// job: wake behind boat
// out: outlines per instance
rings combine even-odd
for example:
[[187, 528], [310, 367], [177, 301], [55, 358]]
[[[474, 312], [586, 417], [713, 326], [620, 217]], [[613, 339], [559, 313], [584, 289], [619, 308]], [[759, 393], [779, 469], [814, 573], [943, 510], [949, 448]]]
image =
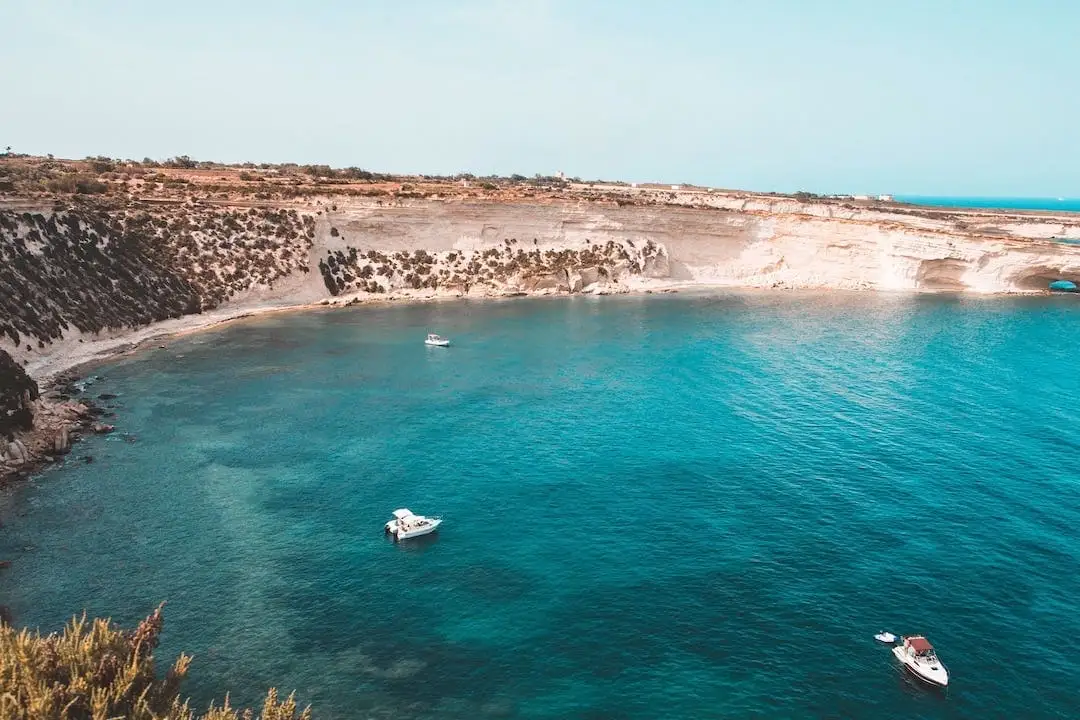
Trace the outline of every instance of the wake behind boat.
[[947, 687], [949, 678], [947, 670], [937, 657], [934, 648], [924, 636], [904, 636], [902, 644], [892, 647], [892, 652], [909, 671], [918, 678], [932, 685], [939, 687]]
[[432, 333], [427, 335], [425, 341], [425, 345], [443, 347], [449, 346], [450, 341], [436, 334]]
[[385, 532], [393, 536], [395, 540], [402, 540], [426, 535], [435, 531], [442, 522], [442, 518], [416, 515], [406, 508], [393, 511], [394, 518], [385, 524]]

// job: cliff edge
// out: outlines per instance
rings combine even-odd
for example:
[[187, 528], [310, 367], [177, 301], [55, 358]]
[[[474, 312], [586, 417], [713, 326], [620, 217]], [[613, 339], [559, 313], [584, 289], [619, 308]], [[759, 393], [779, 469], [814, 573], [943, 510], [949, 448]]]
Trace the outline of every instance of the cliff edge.
[[126, 342], [261, 310], [317, 303], [354, 303], [362, 300], [567, 293], [611, 293], [690, 286], [1019, 293], [1045, 292], [1054, 280], [1080, 281], [1080, 217], [1047, 213], [932, 209], [885, 202], [765, 195], [695, 188], [574, 183], [555, 178], [469, 179], [376, 176], [365, 171], [289, 166], [242, 169], [183, 160], [166, 167], [100, 159], [65, 161], [37, 158], [0, 161], [12, 176], [0, 188], [0, 346], [35, 377], [44, 378], [98, 351], [114, 352]]

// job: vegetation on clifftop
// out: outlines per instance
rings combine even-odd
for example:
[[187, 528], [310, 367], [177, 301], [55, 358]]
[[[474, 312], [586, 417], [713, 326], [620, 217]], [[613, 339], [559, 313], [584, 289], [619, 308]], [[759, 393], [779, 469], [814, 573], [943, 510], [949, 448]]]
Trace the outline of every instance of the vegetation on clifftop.
[[222, 706], [212, 706], [205, 714], [197, 715], [180, 696], [180, 687], [192, 662], [191, 656], [181, 655], [161, 679], [157, 676], [154, 654], [163, 626], [163, 616], [160, 607], [131, 631], [124, 631], [107, 620], [74, 618], [62, 632], [45, 635], [0, 624], [0, 718], [7, 720], [107, 720], [118, 718], [139, 720], [310, 720], [310, 709], [298, 710], [294, 695], [280, 701], [275, 690], [269, 690], [261, 711], [233, 709], [226, 698]]

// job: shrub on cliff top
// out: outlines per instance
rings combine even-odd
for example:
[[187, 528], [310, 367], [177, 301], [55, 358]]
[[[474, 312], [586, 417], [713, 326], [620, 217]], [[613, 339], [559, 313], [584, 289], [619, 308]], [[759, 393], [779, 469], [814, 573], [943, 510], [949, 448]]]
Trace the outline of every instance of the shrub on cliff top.
[[191, 656], [181, 655], [161, 680], [157, 677], [153, 655], [163, 626], [162, 612], [160, 607], [131, 631], [120, 630], [107, 620], [74, 618], [61, 633], [44, 636], [4, 625], [0, 626], [0, 717], [22, 720], [104, 720], [108, 718], [126, 718], [130, 720], [264, 720], [310, 720], [310, 709], [298, 713], [294, 696], [279, 701], [275, 690], [270, 690], [258, 717], [251, 710], [237, 710], [230, 707], [227, 699], [221, 707], [212, 706], [206, 714], [197, 716], [179, 697], [180, 685], [191, 663]]
[[51, 191], [55, 192], [79, 194], [100, 194], [108, 191], [108, 185], [90, 176], [70, 174], [47, 180], [47, 188]]

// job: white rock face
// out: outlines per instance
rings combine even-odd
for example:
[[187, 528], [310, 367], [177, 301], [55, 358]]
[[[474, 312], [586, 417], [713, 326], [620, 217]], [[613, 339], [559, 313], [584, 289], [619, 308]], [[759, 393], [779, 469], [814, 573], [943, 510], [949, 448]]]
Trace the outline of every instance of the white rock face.
[[[133, 338], [196, 328], [244, 314], [334, 299], [337, 304], [370, 298], [418, 298], [566, 293], [605, 294], [691, 285], [774, 288], [1011, 293], [1045, 292], [1055, 279], [1080, 283], [1080, 215], [946, 210], [890, 204], [823, 202], [742, 194], [645, 190], [597, 188], [592, 199], [564, 197], [522, 201], [379, 199], [360, 197], [300, 200], [271, 208], [139, 208], [75, 218], [48, 208], [0, 211], [0, 304], [9, 309], [0, 315], [0, 346], [38, 377], [100, 352], [112, 352]], [[115, 237], [138, 229], [136, 252]]]
[[685, 201], [692, 206], [603, 206], [596, 204], [505, 204], [472, 202], [412, 202], [391, 207], [351, 206], [330, 215], [326, 220], [342, 230], [339, 245], [389, 252], [408, 250], [476, 252], [501, 247], [508, 239], [523, 249], [556, 250], [575, 249], [612, 242], [637, 248], [650, 240], [665, 251], [639, 273], [647, 279], [729, 286], [933, 291], [948, 290], [987, 293], [1039, 292], [1055, 279], [1080, 280], [1080, 247], [1053, 239], [1068, 236], [1080, 238], [1080, 219], [910, 208], [870, 208], [700, 194]]

